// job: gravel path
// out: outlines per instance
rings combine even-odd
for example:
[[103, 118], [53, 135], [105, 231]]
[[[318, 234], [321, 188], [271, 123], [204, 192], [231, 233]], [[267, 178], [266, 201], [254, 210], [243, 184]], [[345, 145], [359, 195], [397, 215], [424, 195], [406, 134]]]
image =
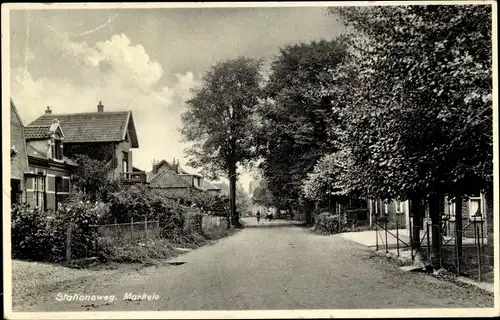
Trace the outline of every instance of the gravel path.
[[[131, 310], [138, 311], [201, 310], [296, 309], [445, 308], [464, 308], [493, 307], [493, 297], [476, 288], [462, 287], [421, 274], [404, 273], [395, 265], [373, 255], [367, 247], [345, 240], [339, 236], [324, 236], [312, 234], [305, 229], [297, 227], [278, 227], [274, 228], [249, 228], [221, 240], [214, 245], [197, 249], [174, 259], [185, 263], [174, 266], [163, 266], [105, 274], [93, 275], [46, 289], [45, 294], [35, 296], [29, 301], [19, 301], [13, 311], [120, 311]], [[115, 301], [56, 301], [57, 293], [97, 295], [116, 295]], [[137, 301], [124, 300], [126, 293], [153, 295], [157, 299]]]

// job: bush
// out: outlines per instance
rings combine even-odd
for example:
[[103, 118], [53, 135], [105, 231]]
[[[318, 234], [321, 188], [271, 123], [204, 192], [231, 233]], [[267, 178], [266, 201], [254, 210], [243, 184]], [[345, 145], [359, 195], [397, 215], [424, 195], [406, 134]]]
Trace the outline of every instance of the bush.
[[90, 255], [96, 235], [92, 226], [99, 223], [101, 217], [107, 214], [108, 208], [104, 203], [91, 203], [83, 193], [72, 191], [68, 199], [56, 212], [45, 212], [36, 208], [32, 208], [28, 205], [15, 205], [12, 209], [12, 254], [14, 258], [31, 259], [31, 260], [56, 262], [64, 260], [66, 256], [66, 238], [69, 226], [73, 225], [71, 248], [73, 258], [80, 258]]
[[330, 234], [339, 232], [340, 228], [340, 224], [339, 222], [338, 215], [333, 215], [327, 212], [323, 212], [323, 213], [318, 214], [315, 219], [315, 231], [317, 231], [324, 234]]
[[28, 205], [13, 205], [11, 212], [11, 221], [12, 235], [11, 237], [12, 253], [13, 258], [40, 260], [44, 260], [49, 256], [50, 250], [48, 245], [51, 241], [48, 231], [47, 224], [47, 214], [37, 208], [33, 208]]

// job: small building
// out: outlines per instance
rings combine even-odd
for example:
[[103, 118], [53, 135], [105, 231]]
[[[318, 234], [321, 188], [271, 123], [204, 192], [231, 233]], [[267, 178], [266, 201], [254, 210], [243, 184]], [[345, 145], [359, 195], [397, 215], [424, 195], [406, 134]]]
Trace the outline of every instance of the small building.
[[202, 192], [200, 176], [196, 175], [190, 175], [185, 172], [174, 159], [173, 163], [169, 163], [165, 160], [153, 164], [152, 172], [147, 172], [147, 180], [149, 187], [158, 191], [162, 194], [169, 198], [175, 199], [186, 200], [193, 196], [194, 194]]
[[179, 166], [179, 162], [174, 159], [172, 163], [162, 160], [156, 163], [153, 163], [152, 171], [147, 173], [147, 181], [150, 188], [155, 189], [159, 191], [168, 197], [176, 199], [188, 199], [194, 195], [201, 192], [206, 192], [215, 195], [220, 194], [220, 188], [214, 185], [210, 182], [204, 179], [202, 175], [189, 173]]

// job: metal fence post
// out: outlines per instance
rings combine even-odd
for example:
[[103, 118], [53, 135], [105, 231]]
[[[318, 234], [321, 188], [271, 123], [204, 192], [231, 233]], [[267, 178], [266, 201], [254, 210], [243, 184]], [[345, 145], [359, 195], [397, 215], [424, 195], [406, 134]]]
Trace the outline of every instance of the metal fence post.
[[459, 232], [457, 228], [455, 226], [455, 246], [456, 260], [456, 264], [457, 272], [460, 276], [460, 257], [459, 253], [458, 240]]
[[412, 260], [414, 260], [413, 245], [413, 230], [412, 221], [412, 217], [410, 217], [409, 226], [410, 245], [411, 251], [411, 256]]
[[[443, 243], [444, 235], [441, 234], [441, 232], [439, 232], [439, 251], [440, 265], [440, 269], [443, 268], [443, 251], [442, 246], [443, 248]], [[439, 228], [438, 230], [440, 230]]]
[[387, 234], [387, 221], [384, 222], [385, 230], [385, 243], [386, 253], [388, 253], [388, 249]]
[[397, 256], [399, 257], [400, 254], [399, 249], [399, 224], [397, 219], [396, 222], [396, 234], [397, 250]]
[[481, 246], [479, 238], [478, 239], [479, 231], [476, 223], [474, 220], [475, 236], [477, 242], [477, 246], [478, 272], [478, 280], [481, 281], [481, 256], [480, 254], [481, 250], [480, 246]]
[[481, 229], [481, 250], [484, 250], [484, 222], [482, 218], [482, 216], [480, 221]]
[[430, 249], [431, 251], [430, 242], [430, 238], [429, 229], [430, 231], [428, 220], [426, 223], [426, 229], [427, 245], [427, 260], [429, 260], [431, 255]]

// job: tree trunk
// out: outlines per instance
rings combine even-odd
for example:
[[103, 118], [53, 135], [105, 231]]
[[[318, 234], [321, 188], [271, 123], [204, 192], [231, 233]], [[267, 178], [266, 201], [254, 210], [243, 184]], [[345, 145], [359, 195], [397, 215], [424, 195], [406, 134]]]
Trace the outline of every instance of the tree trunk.
[[421, 218], [423, 209], [422, 204], [422, 199], [419, 195], [415, 195], [410, 198], [410, 213], [412, 217], [412, 245], [415, 252], [415, 256], [414, 265], [419, 266], [423, 266], [423, 258], [421, 250], [420, 242], [420, 238]]
[[441, 219], [440, 200], [438, 195], [431, 195], [429, 199], [429, 215], [431, 219], [432, 223], [431, 229], [432, 237], [432, 248], [431, 259], [433, 265], [439, 265], [439, 262], [441, 250], [441, 232], [440, 227]]
[[311, 212], [312, 214], [312, 209], [313, 205], [311, 201], [307, 200], [305, 200], [304, 207], [304, 212], [306, 225], [311, 225], [312, 219], [311, 219], [312, 217]]
[[229, 171], [230, 196], [230, 221], [232, 226], [236, 227], [240, 227], [238, 213], [237, 215], [236, 204], [236, 183], [237, 179], [236, 174], [236, 166], [233, 166]]

